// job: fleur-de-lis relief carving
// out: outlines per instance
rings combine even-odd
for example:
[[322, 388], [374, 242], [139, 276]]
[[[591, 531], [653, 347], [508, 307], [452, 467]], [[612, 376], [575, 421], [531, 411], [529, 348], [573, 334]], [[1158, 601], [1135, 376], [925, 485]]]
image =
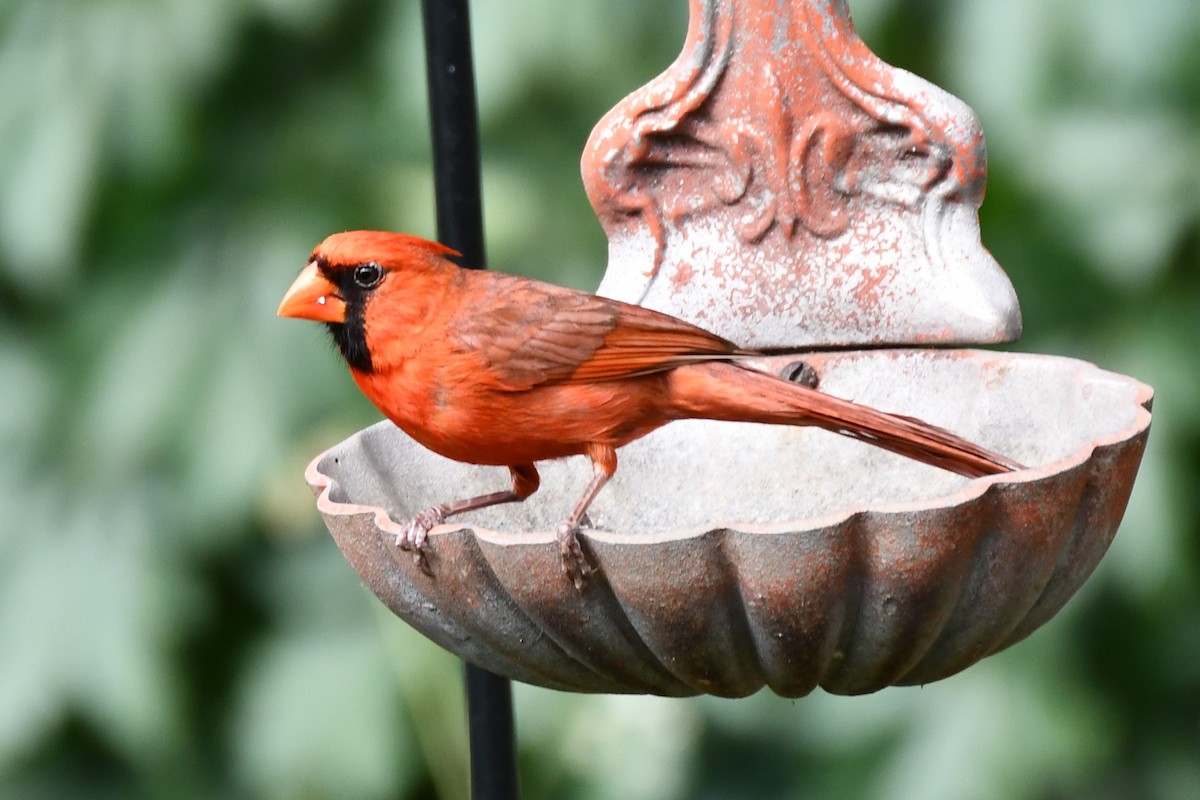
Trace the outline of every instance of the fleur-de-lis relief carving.
[[[854, 32], [844, 0], [691, 0], [691, 20], [685, 50], [667, 71], [617, 105], [596, 127], [583, 158], [588, 194], [610, 238], [610, 266], [603, 290], [709, 324], [733, 322], [721, 332], [736, 335], [741, 326], [759, 346], [932, 341], [998, 341], [1019, 332], [1019, 309], [1008, 281], [978, 241], [977, 212], [986, 171], [982, 135], [970, 109], [939, 89], [878, 59]], [[958, 270], [960, 278], [982, 284], [962, 297], [964, 305], [990, 295], [981, 319], [978, 308], [956, 312], [951, 301], [943, 319], [930, 309], [901, 326], [881, 319], [889, 291], [920, 292], [928, 271]], [[687, 288], [698, 281], [730, 298], [728, 313], [697, 305]], [[754, 268], [754, 282], [743, 272]]]

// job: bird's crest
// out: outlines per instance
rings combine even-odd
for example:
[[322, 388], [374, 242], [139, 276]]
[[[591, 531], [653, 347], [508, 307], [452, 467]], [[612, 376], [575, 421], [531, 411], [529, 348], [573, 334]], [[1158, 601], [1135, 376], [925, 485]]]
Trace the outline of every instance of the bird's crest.
[[393, 232], [359, 230], [331, 234], [314, 249], [312, 257], [333, 265], [352, 265], [373, 261], [385, 267], [411, 260], [415, 255], [460, 256], [459, 252], [442, 244], [411, 235]]

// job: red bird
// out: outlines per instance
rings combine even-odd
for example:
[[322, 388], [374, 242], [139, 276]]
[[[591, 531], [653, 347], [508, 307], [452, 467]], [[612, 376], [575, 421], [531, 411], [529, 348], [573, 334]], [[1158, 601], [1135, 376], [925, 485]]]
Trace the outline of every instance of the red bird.
[[818, 426], [972, 478], [1019, 469], [1020, 465], [920, 420], [880, 412], [738, 364], [733, 359], [757, 355], [707, 331], [663, 313], [555, 285], [490, 271], [462, 269], [449, 259], [458, 253], [440, 244], [394, 232], [356, 231], [331, 235], [318, 246], [279, 306], [278, 315], [325, 322], [361, 390], [389, 419], [422, 445], [448, 458], [475, 464], [508, 466], [512, 477], [511, 490], [444, 503], [418, 513], [396, 542], [426, 568], [422, 550], [429, 530], [453, 514], [528, 498], [539, 487], [538, 461], [586, 453], [593, 463], [593, 479], [558, 531], [564, 571], [579, 589], [590, 569], [576, 537], [589, 505], [617, 469], [616, 449], [671, 421], [690, 418]]

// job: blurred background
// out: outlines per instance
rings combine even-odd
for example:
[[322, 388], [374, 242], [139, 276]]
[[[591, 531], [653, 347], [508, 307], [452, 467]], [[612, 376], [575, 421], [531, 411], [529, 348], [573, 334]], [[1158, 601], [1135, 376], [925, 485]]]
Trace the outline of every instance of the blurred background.
[[[315, 243], [332, 230], [374, 226], [434, 235], [419, 7], [415, 0], [5, 0], [0, 3], [0, 738], [0, 798], [461, 798], [467, 789], [460, 664], [389, 615], [360, 584], [323, 529], [301, 475], [310, 457], [379, 417], [357, 392], [319, 326], [276, 320], [274, 307]], [[988, 138], [991, 174], [982, 215], [984, 240], [1010, 275], [1024, 304], [1026, 336], [1015, 348], [1084, 358], [1156, 386], [1155, 428], [1123, 527], [1098, 571], [1061, 615], [1020, 645], [941, 683], [855, 698], [754, 696], [741, 701], [569, 695], [515, 686], [523, 788], [527, 798], [1200, 798], [1200, 369], [1200, 17], [1191, 1], [1043, 0], [852, 0], [861, 35], [882, 58], [937, 82], [975, 107]], [[685, 0], [476, 0], [473, 7], [482, 124], [488, 252], [496, 267], [587, 289], [598, 284], [607, 251], [578, 179], [578, 157], [592, 125], [609, 107], [675, 59], [687, 28]]]

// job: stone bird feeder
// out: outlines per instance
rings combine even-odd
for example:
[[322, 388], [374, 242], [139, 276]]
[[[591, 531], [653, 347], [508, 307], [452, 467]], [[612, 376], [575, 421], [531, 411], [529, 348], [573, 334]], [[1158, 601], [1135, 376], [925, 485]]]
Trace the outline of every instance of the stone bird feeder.
[[[1017, 474], [969, 480], [819, 430], [695, 421], [674, 423], [622, 449], [619, 472], [594, 503], [582, 540], [597, 571], [579, 593], [562, 574], [554, 531], [591, 473], [575, 460], [544, 464], [542, 490], [525, 503], [466, 515], [431, 532], [429, 577], [392, 541], [413, 513], [439, 501], [502, 489], [507, 471], [450, 462], [423, 449], [385, 421], [317, 456], [306, 473], [334, 540], [365, 582], [396, 614], [443, 647], [490, 671], [532, 684], [571, 691], [743, 696], [767, 686], [783, 696], [802, 696], [818, 686], [841, 695], [938, 680], [1020, 640], [1053, 616], [1097, 566], [1122, 518], [1149, 431], [1152, 389], [1134, 380], [1067, 358], [928, 346], [998, 343], [1020, 335], [1020, 311], [1011, 283], [980, 242], [977, 213], [986, 174], [982, 133], [969, 107], [925, 81], [880, 62], [856, 36], [844, 1], [693, 0], [685, 50], [666, 72], [618, 104], [597, 126], [582, 158], [585, 187], [610, 240], [609, 265], [600, 293], [667, 311], [748, 346], [780, 353], [839, 348], [805, 356], [829, 393], [932, 422], [1030, 466]], [[782, 370], [795, 356], [763, 358], [763, 369]]]

